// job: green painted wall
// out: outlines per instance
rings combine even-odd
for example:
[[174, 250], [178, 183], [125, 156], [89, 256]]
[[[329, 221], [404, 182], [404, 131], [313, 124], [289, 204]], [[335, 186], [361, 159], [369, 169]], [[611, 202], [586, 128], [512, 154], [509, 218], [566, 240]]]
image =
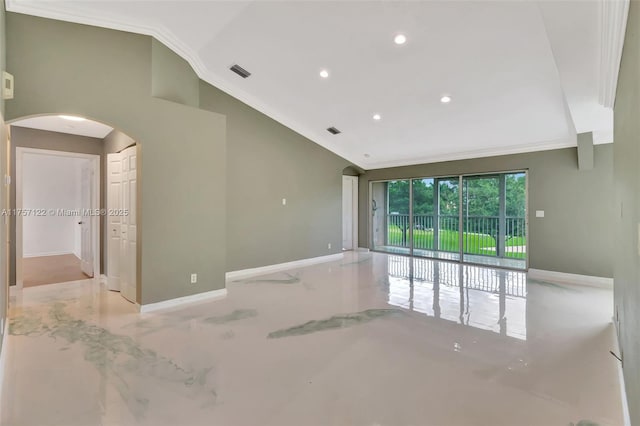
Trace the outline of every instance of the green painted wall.
[[[14, 74], [16, 83], [15, 99], [7, 103], [7, 119], [11, 120], [38, 114], [61, 113], [82, 115], [112, 125], [136, 140], [141, 148], [140, 225], [138, 231], [139, 262], [138, 301], [146, 304], [224, 287], [226, 215], [224, 203], [226, 171], [226, 122], [222, 115], [152, 97], [152, 41], [151, 37], [17, 14], [7, 13], [7, 68]], [[188, 280], [192, 272], [198, 272], [198, 285], [191, 285]]]
[[[226, 271], [233, 271], [337, 253], [341, 252], [341, 179], [342, 171], [350, 163], [211, 85], [200, 80], [186, 62], [163, 44], [153, 41], [154, 95], [160, 95], [160, 85], [167, 98], [193, 106], [197, 100], [199, 108], [225, 115], [227, 120], [226, 183]], [[194, 94], [193, 81], [199, 82], [199, 90]], [[282, 205], [283, 197], [287, 199], [286, 207]]]
[[[441, 176], [515, 170], [529, 170], [529, 268], [604, 277], [613, 277], [613, 238], [610, 227], [613, 216], [613, 144], [595, 146], [594, 153], [595, 162], [593, 170], [582, 171], [578, 170], [577, 148], [571, 148], [530, 153], [373, 170], [360, 177], [359, 200], [359, 246], [368, 247], [369, 208], [368, 203], [369, 181], [378, 180]], [[535, 210], [545, 210], [545, 218], [535, 218]]]
[[619, 336], [623, 359], [623, 368], [632, 425], [640, 425], [640, 261], [639, 257], [640, 209], [640, 2], [631, 1], [618, 83], [614, 112], [614, 158], [615, 204], [614, 232], [615, 238], [614, 295]]
[[[202, 108], [222, 113], [227, 116], [227, 263], [227, 271], [231, 271], [332, 254], [341, 253], [342, 237], [342, 171], [350, 163], [203, 81], [201, 86], [200, 99]], [[287, 201], [286, 207], [281, 204], [284, 197]]]
[[152, 39], [152, 96], [175, 102], [196, 107], [199, 107], [199, 79], [187, 62], [156, 39]]

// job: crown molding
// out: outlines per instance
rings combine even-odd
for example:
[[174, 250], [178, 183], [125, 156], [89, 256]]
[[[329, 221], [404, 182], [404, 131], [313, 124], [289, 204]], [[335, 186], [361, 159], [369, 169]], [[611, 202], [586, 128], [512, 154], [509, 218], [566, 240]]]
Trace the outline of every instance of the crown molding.
[[463, 160], [524, 153], [567, 148], [577, 146], [577, 135], [572, 135], [574, 136], [550, 141], [546, 141], [524, 145], [516, 146], [497, 146], [475, 150], [471, 150], [453, 153], [424, 156], [384, 162], [373, 162], [366, 165], [365, 169], [369, 170], [425, 164], [437, 163], [441, 162]]
[[616, 94], [617, 83], [625, 36], [630, 0], [600, 0], [601, 26], [600, 76], [599, 79], [599, 103], [604, 106], [609, 108], [613, 108]]

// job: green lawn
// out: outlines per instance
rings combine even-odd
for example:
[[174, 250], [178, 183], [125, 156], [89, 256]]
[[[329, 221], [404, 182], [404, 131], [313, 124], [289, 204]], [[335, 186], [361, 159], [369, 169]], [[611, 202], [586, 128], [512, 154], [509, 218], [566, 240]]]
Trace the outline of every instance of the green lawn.
[[[463, 245], [465, 253], [472, 254], [496, 256], [496, 242], [494, 238], [487, 234], [467, 233], [463, 233]], [[459, 235], [459, 231], [441, 230], [439, 234], [440, 239], [439, 246], [441, 251], [458, 252]], [[414, 230], [414, 247], [417, 249], [424, 249], [433, 250], [434, 238], [434, 234], [433, 230]], [[402, 230], [398, 227], [390, 226], [388, 240], [390, 245], [402, 245]], [[507, 247], [520, 246], [526, 246], [526, 237], [512, 237], [507, 239], [506, 244]], [[516, 252], [510, 253], [508, 252], [505, 257], [525, 259], [526, 254]]]

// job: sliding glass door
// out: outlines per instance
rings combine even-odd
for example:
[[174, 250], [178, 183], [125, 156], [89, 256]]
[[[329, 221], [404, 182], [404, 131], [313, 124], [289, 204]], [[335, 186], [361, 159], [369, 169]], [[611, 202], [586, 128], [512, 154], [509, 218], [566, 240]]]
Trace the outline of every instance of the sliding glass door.
[[436, 241], [437, 252], [435, 257], [442, 259], [455, 260], [460, 260], [460, 235], [459, 231], [460, 219], [460, 184], [459, 177], [452, 177], [450, 178], [442, 178], [436, 179], [438, 195], [436, 199], [436, 210], [438, 213], [437, 227], [434, 231], [434, 237]]
[[435, 243], [434, 234], [436, 214], [434, 198], [437, 192], [435, 188], [435, 179], [430, 178], [424, 179], [416, 179], [412, 181], [413, 200], [413, 230], [414, 256], [433, 257], [437, 246]]
[[412, 180], [413, 231], [414, 256], [440, 258], [459, 261], [459, 177], [449, 178], [428, 178]]
[[486, 258], [496, 258], [500, 253], [500, 240], [501, 218], [500, 213], [501, 209], [500, 184], [501, 180], [499, 176], [488, 176], [469, 176], [463, 177], [463, 242], [462, 251], [466, 260], [473, 263], [489, 263]]
[[409, 180], [395, 180], [397, 181], [376, 182], [372, 183], [371, 194], [372, 236], [373, 250], [391, 253], [411, 254], [411, 225], [410, 221], [411, 197]]
[[463, 177], [463, 254], [465, 261], [470, 263], [485, 264], [520, 269], [526, 269], [526, 174], [522, 172], [491, 175], [467, 176]]
[[513, 172], [479, 175], [458, 176], [377, 182], [371, 183], [371, 233], [373, 250], [386, 252], [520, 269], [526, 269], [526, 172]]

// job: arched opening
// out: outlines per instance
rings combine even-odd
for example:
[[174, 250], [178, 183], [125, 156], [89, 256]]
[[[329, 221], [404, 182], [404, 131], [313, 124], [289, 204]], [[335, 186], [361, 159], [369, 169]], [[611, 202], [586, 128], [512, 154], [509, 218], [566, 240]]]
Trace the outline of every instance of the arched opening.
[[104, 281], [110, 290], [120, 291], [125, 298], [134, 303], [138, 301], [139, 237], [139, 157], [140, 145], [132, 138], [114, 127], [96, 120], [71, 114], [47, 114], [12, 120], [10, 124], [9, 169], [12, 182], [8, 205], [7, 220], [10, 234], [9, 263], [9, 283], [17, 289], [56, 283], [89, 279]]

